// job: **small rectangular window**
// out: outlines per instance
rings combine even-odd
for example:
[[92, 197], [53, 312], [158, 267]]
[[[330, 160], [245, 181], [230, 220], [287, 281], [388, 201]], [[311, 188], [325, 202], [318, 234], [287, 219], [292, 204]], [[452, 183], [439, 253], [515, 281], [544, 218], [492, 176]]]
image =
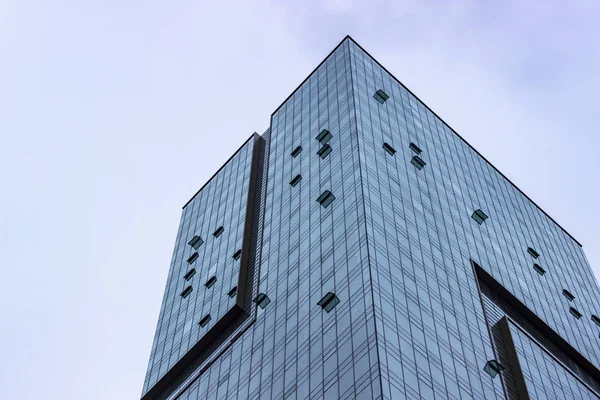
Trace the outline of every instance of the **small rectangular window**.
[[411, 162], [414, 166], [420, 170], [426, 165], [426, 161], [425, 163], [419, 156], [413, 156], [413, 159], [412, 157]]
[[530, 247], [529, 248], [528, 246], [527, 251], [532, 257], [536, 259], [539, 258], [540, 255], [539, 254], [537, 251]]
[[539, 264], [535, 263], [533, 265], [534, 271], [535, 269], [539, 274], [543, 276], [546, 272]]
[[330, 191], [326, 190], [321, 194], [317, 200], [324, 208], [327, 208], [335, 199], [335, 197]]
[[499, 373], [505, 369], [498, 361], [494, 359], [495, 360], [489, 360], [484, 367], [484, 371], [490, 375], [493, 378]]
[[418, 155], [422, 153], [422, 150], [415, 144], [411, 142], [409, 145], [409, 148]]
[[187, 286], [181, 294], [180, 294], [182, 298], [186, 298], [193, 290], [192, 286]]
[[479, 224], [481, 225], [489, 217], [480, 209], [478, 209], [474, 211], [471, 217]]
[[323, 159], [324, 159], [331, 153], [332, 149], [330, 145], [326, 144], [316, 153]]
[[193, 268], [187, 272], [184, 277], [185, 280], [188, 281], [196, 274], [196, 270]]
[[320, 306], [328, 313], [340, 302], [339, 298], [333, 293], [332, 292], [328, 292], [318, 303], [319, 307]]
[[569, 311], [576, 319], [580, 319], [582, 315], [578, 310], [573, 307], [570, 307]]
[[216, 238], [220, 236], [224, 231], [224, 230], [223, 226], [219, 227], [213, 234], [214, 237]]
[[600, 318], [598, 316], [594, 315], [593, 316], [592, 314], [591, 319], [596, 325], [600, 326]]
[[201, 237], [196, 235], [187, 243], [191, 246], [196, 250], [203, 244], [203, 239], [202, 241]]
[[384, 103], [389, 97], [383, 90], [379, 89], [380, 90], [377, 90], [373, 97], [381, 104], [385, 104]]
[[291, 180], [289, 184], [293, 187], [294, 187], [302, 180], [302, 176], [299, 174]]
[[563, 289], [562, 293], [569, 301], [573, 301], [575, 298], [575, 296], [569, 291], [565, 289]]
[[259, 295], [252, 301], [262, 308], [263, 310], [270, 302], [271, 301], [267, 295], [263, 293], [259, 293]]
[[212, 315], [208, 314], [200, 320], [199, 324], [201, 327], [205, 327], [209, 322], [211, 320], [211, 316]]
[[198, 253], [196, 252], [194, 252], [187, 260], [188, 263], [191, 264], [198, 258]]
[[327, 144], [330, 140], [332, 138], [332, 134], [326, 129], [323, 129], [315, 139], [321, 143], [323, 144]]
[[237, 291], [237, 286], [234, 287], [229, 291], [227, 295], [231, 298], [232, 298], [236, 295]]
[[302, 146], [298, 146], [292, 151], [291, 155], [295, 158], [302, 150]]
[[216, 282], [217, 280], [216, 276], [212, 276], [205, 284], [205, 287], [208, 288], [212, 287]]
[[386, 143], [383, 144], [383, 147], [385, 150], [387, 152], [391, 155], [393, 156], [396, 152], [396, 151], [391, 145], [386, 142]]
[[238, 250], [234, 253], [232, 257], [233, 257], [233, 259], [237, 261], [238, 260], [240, 259], [242, 251], [240, 248], [239, 250]]

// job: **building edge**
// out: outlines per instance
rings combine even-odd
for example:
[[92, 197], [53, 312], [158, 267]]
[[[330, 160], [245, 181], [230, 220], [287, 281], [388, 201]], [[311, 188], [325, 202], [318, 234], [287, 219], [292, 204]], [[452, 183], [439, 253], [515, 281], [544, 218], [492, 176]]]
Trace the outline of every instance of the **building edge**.
[[353, 43], [368, 56], [416, 99], [429, 111], [454, 133], [460, 139], [489, 165], [505, 179], [539, 210], [567, 235], [580, 247], [584, 246], [576, 239], [564, 228], [526, 194], [513, 182], [507, 177], [485, 157], [459, 134], [443, 119], [434, 111], [412, 91], [397, 78], [374, 57], [349, 35], [346, 35], [324, 59], [317, 66], [298, 86], [276, 109], [272, 114], [271, 117], [285, 104], [331, 55], [347, 40]]

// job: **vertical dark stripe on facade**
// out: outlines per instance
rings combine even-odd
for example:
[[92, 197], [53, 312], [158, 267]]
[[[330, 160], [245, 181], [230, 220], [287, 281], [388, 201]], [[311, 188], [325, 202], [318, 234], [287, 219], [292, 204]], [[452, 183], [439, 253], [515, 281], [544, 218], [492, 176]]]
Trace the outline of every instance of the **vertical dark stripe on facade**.
[[[564, 367], [565, 370], [585, 386], [596, 393], [600, 393], [600, 371], [588, 360], [499, 282], [476, 262], [472, 261], [474, 271], [490, 334], [495, 353], [506, 352], [502, 354], [496, 354], [499, 358], [506, 357], [511, 359], [509, 346], [514, 346], [512, 335], [506, 336], [496, 325], [504, 318], [517, 329], [525, 334], [531, 341]], [[506, 390], [514, 395], [511, 398], [525, 398], [526, 392], [521, 394], [518, 375], [502, 372]], [[522, 371], [518, 370], [518, 374], [522, 376]], [[510, 337], [510, 342], [506, 339]], [[518, 364], [514, 365], [520, 368]]]
[[496, 343], [496, 349], [498, 353], [498, 361], [506, 368], [503, 372], [504, 381], [507, 387], [509, 400], [529, 400], [530, 398], [520, 364], [507, 317], [503, 316], [491, 329], [493, 338]]
[[265, 140], [255, 132], [254, 137], [254, 145], [251, 166], [250, 180], [243, 239], [241, 261], [238, 282], [238, 291], [236, 300], [236, 304], [241, 310], [249, 315], [251, 311], [252, 297], [252, 289], [257, 261], [256, 256], [259, 251], [259, 245], [258, 240], [260, 224], [262, 186], [264, 177], [264, 160], [266, 144]]
[[238, 290], [235, 305], [207, 331], [189, 351], [172, 367], [142, 396], [141, 400], [165, 399], [184, 382], [221, 345], [230, 337], [251, 314], [252, 289], [256, 264], [256, 255], [259, 250], [260, 212], [264, 166], [265, 140], [256, 132], [251, 138], [253, 145], [248, 196], [242, 245], [242, 256], [240, 262], [240, 271], [238, 281]]

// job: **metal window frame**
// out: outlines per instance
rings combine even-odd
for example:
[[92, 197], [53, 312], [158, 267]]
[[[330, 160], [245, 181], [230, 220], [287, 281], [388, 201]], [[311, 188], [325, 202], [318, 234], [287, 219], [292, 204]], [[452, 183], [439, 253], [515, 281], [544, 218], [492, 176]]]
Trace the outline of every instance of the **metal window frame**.
[[397, 151], [388, 143], [386, 142], [384, 142], [382, 147], [383, 147], [384, 150], [391, 155], [394, 156]]
[[188, 242], [188, 246], [189, 245], [196, 250], [204, 243], [203, 239], [200, 236], [196, 235]]

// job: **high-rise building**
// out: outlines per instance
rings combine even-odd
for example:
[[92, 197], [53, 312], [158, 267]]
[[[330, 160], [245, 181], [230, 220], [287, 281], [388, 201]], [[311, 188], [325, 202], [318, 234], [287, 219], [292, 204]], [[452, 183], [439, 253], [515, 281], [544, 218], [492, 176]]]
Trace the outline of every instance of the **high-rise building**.
[[142, 399], [489, 399], [597, 399], [600, 395], [600, 289], [579, 243], [384, 68], [351, 38], [346, 37], [272, 115], [270, 127], [263, 135], [253, 134], [184, 207], [142, 394]]

